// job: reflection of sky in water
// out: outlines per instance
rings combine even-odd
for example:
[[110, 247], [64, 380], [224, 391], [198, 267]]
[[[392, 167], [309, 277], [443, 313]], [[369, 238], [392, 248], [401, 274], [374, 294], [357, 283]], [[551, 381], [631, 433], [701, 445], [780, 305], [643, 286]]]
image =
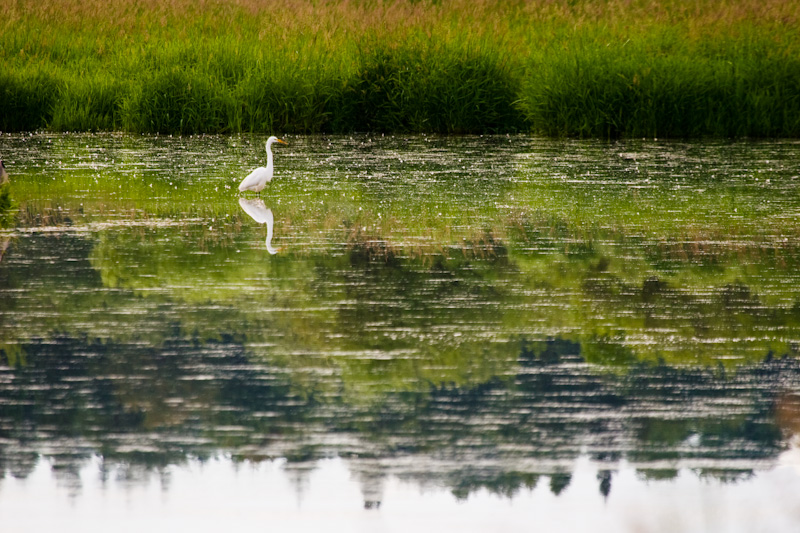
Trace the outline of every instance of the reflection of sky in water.
[[227, 459], [194, 462], [185, 467], [168, 467], [161, 480], [153, 476], [148, 481], [130, 484], [101, 480], [98, 462], [84, 467], [78, 488], [53, 485], [48, 466], [42, 463], [27, 480], [6, 479], [0, 486], [0, 514], [3, 530], [20, 533], [50, 531], [84, 533], [114, 531], [245, 531], [338, 532], [441, 531], [476, 532], [499, 531], [635, 532], [794, 532], [800, 516], [800, 474], [799, 449], [785, 453], [778, 466], [742, 481], [724, 483], [699, 477], [689, 470], [681, 470], [677, 478], [670, 481], [642, 481], [633, 468], [623, 465], [613, 476], [614, 489], [606, 498], [598, 491], [599, 475], [596, 465], [583, 458], [576, 461], [571, 483], [556, 497], [543, 477], [533, 489], [522, 489], [511, 500], [481, 490], [462, 501], [436, 485], [421, 486], [388, 475], [379, 486], [381, 505], [367, 508], [363, 499], [377, 496], [366, 477], [344, 459], [323, 460], [312, 469], [288, 469], [283, 461], [233, 464]]

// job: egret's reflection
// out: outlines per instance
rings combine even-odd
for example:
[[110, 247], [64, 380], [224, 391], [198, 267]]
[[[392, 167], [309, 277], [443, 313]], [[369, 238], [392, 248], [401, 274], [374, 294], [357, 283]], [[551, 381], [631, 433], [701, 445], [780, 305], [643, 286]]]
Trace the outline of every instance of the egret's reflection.
[[3, 258], [11, 243], [11, 238], [9, 237], [3, 237], [0, 241], [0, 262], [2, 262]]
[[267, 228], [266, 245], [267, 251], [273, 255], [278, 253], [279, 249], [275, 248], [271, 245], [273, 234], [274, 218], [271, 209], [267, 208], [262, 199], [250, 199], [240, 198], [239, 203], [243, 210], [259, 224], [266, 224]]

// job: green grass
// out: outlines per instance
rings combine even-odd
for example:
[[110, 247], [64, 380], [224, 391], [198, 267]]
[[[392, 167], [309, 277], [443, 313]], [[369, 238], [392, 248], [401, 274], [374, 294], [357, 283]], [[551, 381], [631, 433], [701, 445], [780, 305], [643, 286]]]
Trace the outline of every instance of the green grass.
[[527, 114], [535, 129], [554, 135], [571, 135], [589, 137], [696, 137], [706, 135], [721, 137], [760, 137], [781, 136], [796, 137], [800, 131], [800, 56], [784, 56], [762, 47], [762, 42], [743, 50], [736, 49], [737, 43], [730, 43], [730, 49], [723, 46], [712, 55], [698, 50], [685, 50], [669, 53], [660, 52], [651, 44], [626, 42], [603, 49], [592, 47], [581, 52], [552, 52], [526, 81], [525, 89], [526, 101], [532, 103]]
[[519, 93], [516, 80], [511, 70], [490, 51], [426, 46], [407, 46], [396, 49], [381, 47], [366, 53], [360, 58], [358, 71], [347, 79], [343, 91], [337, 95], [332, 124], [333, 129], [365, 131], [405, 131], [454, 133], [514, 131], [525, 128], [525, 120], [519, 109], [514, 105]]
[[788, 0], [702, 1], [689, 6], [675, 0], [635, 0], [624, 5], [611, 0], [577, 2], [401, 1], [316, 2], [293, 0], [279, 6], [248, 0], [236, 4], [210, 0], [199, 6], [185, 0], [163, 3], [127, 0], [111, 4], [23, 0], [0, 7], [0, 131], [117, 131], [177, 133], [273, 132], [278, 133], [348, 132], [355, 131], [473, 133], [528, 131], [548, 135], [590, 137], [800, 137], [800, 6]]
[[66, 92], [63, 87], [63, 83], [58, 73], [53, 69], [34, 64], [26, 64], [20, 67], [6, 67], [0, 68], [0, 131], [23, 131], [34, 130], [46, 127], [53, 122], [54, 112], [61, 94]]

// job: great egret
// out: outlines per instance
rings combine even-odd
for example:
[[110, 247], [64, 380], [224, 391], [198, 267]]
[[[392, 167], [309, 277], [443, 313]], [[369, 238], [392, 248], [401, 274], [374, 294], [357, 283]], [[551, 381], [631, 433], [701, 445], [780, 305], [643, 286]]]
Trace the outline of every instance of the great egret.
[[241, 183], [239, 187], [239, 191], [250, 190], [256, 192], [261, 191], [272, 178], [274, 169], [273, 162], [273, 154], [271, 149], [271, 145], [276, 142], [284, 144], [289, 144], [275, 136], [270, 136], [266, 143], [267, 161], [267, 166], [258, 168], [251, 172]]
[[0, 160], [0, 185], [4, 184], [9, 182], [9, 177], [4, 165], [4, 161]]
[[248, 200], [244, 198], [240, 198], [239, 203], [243, 210], [257, 222], [260, 224], [266, 224], [267, 228], [266, 247], [268, 252], [272, 255], [278, 254], [279, 249], [272, 247], [271, 242], [273, 235], [274, 218], [271, 210], [267, 208], [261, 199]]

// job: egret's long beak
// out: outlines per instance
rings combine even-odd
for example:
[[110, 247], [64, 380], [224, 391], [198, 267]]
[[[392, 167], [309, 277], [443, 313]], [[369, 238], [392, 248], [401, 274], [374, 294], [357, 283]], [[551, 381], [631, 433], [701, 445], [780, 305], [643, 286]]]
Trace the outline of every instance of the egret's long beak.
[[281, 139], [276, 139], [276, 141], [285, 145], [287, 145], [289, 144], [285, 141]]

